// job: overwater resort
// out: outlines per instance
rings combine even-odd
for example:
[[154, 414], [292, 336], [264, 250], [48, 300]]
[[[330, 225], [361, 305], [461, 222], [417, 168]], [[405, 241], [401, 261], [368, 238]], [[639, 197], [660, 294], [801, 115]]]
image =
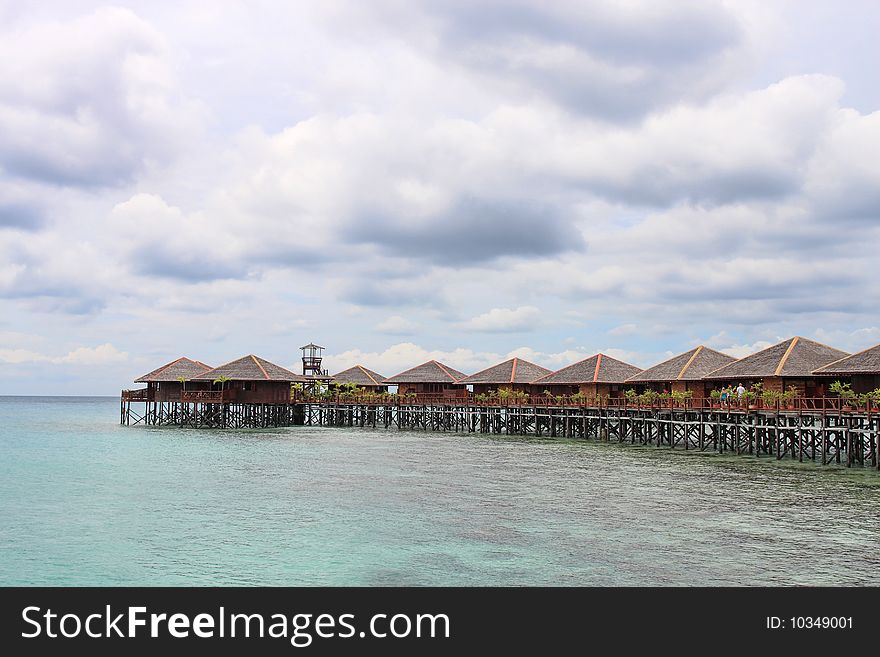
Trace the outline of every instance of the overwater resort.
[[388, 377], [359, 364], [332, 375], [322, 368], [323, 347], [313, 343], [303, 346], [301, 375], [256, 355], [247, 355], [216, 367], [183, 356], [135, 379], [147, 386], [121, 392], [120, 422], [125, 425], [170, 425], [199, 428], [258, 428], [301, 425], [350, 426], [599, 439], [638, 444], [761, 455], [880, 468], [880, 344], [854, 355], [806, 338], [796, 336], [739, 359], [701, 345], [645, 369], [601, 353], [554, 371], [516, 357], [470, 375], [434, 359]]

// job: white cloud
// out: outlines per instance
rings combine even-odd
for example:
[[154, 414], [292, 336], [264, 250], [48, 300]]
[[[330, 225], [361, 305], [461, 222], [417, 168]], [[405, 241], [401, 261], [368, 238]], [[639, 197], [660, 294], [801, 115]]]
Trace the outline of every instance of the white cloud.
[[516, 357], [521, 358], [552, 370], [556, 370], [584, 359], [592, 355], [581, 348], [562, 350], [562, 351], [550, 353], [538, 351], [526, 346], [515, 348], [506, 355], [507, 358]]
[[0, 349], [0, 362], [15, 364], [21, 363], [47, 361], [50, 360], [47, 356], [30, 350], [22, 349]]
[[480, 370], [500, 362], [501, 358], [497, 353], [487, 352], [480, 352], [465, 348], [458, 348], [448, 351], [426, 349], [413, 343], [407, 342], [393, 345], [380, 352], [365, 352], [359, 349], [355, 349], [340, 353], [326, 356], [324, 362], [332, 372], [340, 371], [357, 364], [376, 370], [387, 377], [430, 360], [435, 360], [469, 374]]
[[95, 347], [79, 347], [62, 356], [52, 356], [26, 349], [0, 349], [0, 362], [13, 364], [26, 363], [45, 363], [80, 366], [89, 365], [104, 365], [124, 362], [130, 359], [128, 352], [120, 351], [109, 342]]
[[867, 349], [880, 343], [880, 327], [876, 326], [858, 328], [850, 331], [844, 330], [833, 330], [817, 329], [811, 336], [817, 341], [832, 345], [840, 349], [853, 353]]
[[[849, 5], [838, 12], [861, 46], [846, 50], [777, 7], [751, 2], [628, 3], [625, 12], [614, 2], [506, 3], [297, 3], [260, 13], [224, 3], [210, 10], [186, 0], [171, 7], [83, 10], [82, 4], [24, 5], [0, 13], [0, 328], [3, 334], [34, 335], [38, 340], [3, 339], [2, 361], [67, 365], [70, 375], [90, 359], [124, 366], [122, 346], [136, 359], [185, 352], [215, 363], [253, 351], [296, 359], [296, 346], [314, 339], [353, 358], [364, 356], [386, 375], [435, 355], [469, 372], [498, 362], [528, 335], [531, 359], [553, 368], [602, 351], [643, 367], [714, 335], [714, 345], [738, 354], [798, 333], [851, 350], [873, 340], [880, 294], [872, 276], [880, 246], [879, 199], [880, 113], [869, 103], [850, 109], [851, 88], [876, 88], [868, 62], [880, 56], [867, 10]], [[97, 352], [47, 353], [46, 344], [99, 345], [108, 340], [121, 350]], [[414, 334], [413, 343], [386, 348], [382, 334]], [[822, 59], [829, 51], [853, 65]], [[798, 48], [779, 50], [783, 38]]]
[[57, 362], [65, 364], [86, 365], [101, 365], [122, 362], [128, 360], [129, 356], [128, 352], [120, 351], [110, 343], [106, 343], [95, 347], [80, 347], [70, 352], [65, 356], [58, 359], [53, 359], [53, 362]]
[[788, 338], [778, 337], [769, 339], [761, 339], [749, 344], [741, 344], [736, 343], [735, 339], [724, 330], [704, 341], [706, 345], [736, 358], [742, 358], [757, 352], [784, 340]]
[[637, 334], [638, 330], [638, 326], [633, 323], [626, 323], [628, 324], [623, 324], [610, 329], [607, 333], [612, 336], [624, 336]]
[[198, 128], [199, 112], [193, 104], [183, 101], [176, 91], [169, 51], [160, 33], [128, 9], [102, 8], [93, 13], [65, 21], [49, 21], [12, 29], [8, 25], [0, 42], [0, 164], [12, 175], [59, 184], [104, 185], [126, 180], [152, 163], [167, 161]]
[[398, 315], [394, 315], [387, 318], [375, 326], [375, 330], [378, 332], [391, 335], [408, 335], [413, 333], [419, 328], [419, 324]]
[[494, 308], [487, 312], [474, 317], [467, 321], [462, 323], [461, 327], [466, 330], [491, 333], [496, 332], [530, 331], [537, 328], [541, 320], [541, 315], [539, 309], [533, 306], [521, 306], [514, 309], [504, 308]]

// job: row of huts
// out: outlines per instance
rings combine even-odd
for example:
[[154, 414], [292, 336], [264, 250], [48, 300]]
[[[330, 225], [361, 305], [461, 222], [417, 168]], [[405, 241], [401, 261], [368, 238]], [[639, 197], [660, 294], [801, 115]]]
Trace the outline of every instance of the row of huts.
[[[354, 384], [369, 391], [382, 392], [395, 385], [401, 395], [411, 393], [453, 398], [467, 397], [469, 386], [476, 395], [504, 388], [536, 394], [549, 390], [553, 394], [619, 397], [628, 389], [692, 393], [694, 398], [705, 398], [713, 390], [741, 384], [747, 387], [759, 382], [768, 390], [783, 392], [793, 390], [803, 397], [826, 397], [831, 382], [841, 380], [851, 383], [856, 393], [880, 388], [880, 345], [852, 355], [829, 346], [801, 337], [794, 337], [738, 360], [705, 346], [696, 347], [644, 370], [615, 358], [600, 353], [555, 371], [519, 358], [512, 358], [470, 376], [442, 363], [432, 360], [388, 378], [359, 364], [327, 378], [331, 386]], [[290, 384], [314, 382], [315, 378], [301, 375], [254, 355], [248, 355], [216, 368], [196, 360], [180, 358], [138, 378], [136, 382], [148, 385], [133, 397], [156, 401], [267, 403], [282, 403], [290, 400]]]
[[390, 385], [397, 385], [399, 393], [436, 394], [453, 397], [465, 395], [469, 386], [477, 394], [505, 388], [537, 394], [547, 391], [555, 395], [583, 394], [589, 397], [619, 397], [628, 389], [692, 393], [694, 398], [706, 398], [712, 390], [741, 384], [747, 388], [756, 383], [762, 383], [765, 390], [783, 392], [793, 390], [801, 397], [826, 397], [831, 382], [841, 380], [851, 383], [856, 392], [866, 392], [880, 387], [880, 345], [853, 355], [812, 340], [796, 336], [743, 358], [738, 359], [701, 345], [643, 370], [638, 367], [601, 353], [554, 371], [520, 358], [512, 358], [469, 376], [435, 360], [386, 378], [359, 365], [334, 375], [334, 384], [351, 383], [375, 391], [385, 390]]

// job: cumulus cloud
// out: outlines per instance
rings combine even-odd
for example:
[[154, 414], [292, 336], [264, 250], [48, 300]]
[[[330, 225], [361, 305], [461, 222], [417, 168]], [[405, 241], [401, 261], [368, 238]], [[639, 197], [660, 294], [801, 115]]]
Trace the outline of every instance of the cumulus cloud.
[[546, 256], [583, 247], [583, 239], [553, 206], [542, 207], [528, 200], [508, 201], [463, 197], [438, 214], [431, 214], [418, 219], [411, 216], [371, 214], [364, 217], [348, 235], [354, 241], [374, 243], [384, 251], [399, 256], [425, 257], [438, 264], [459, 264], [488, 261], [501, 256]]
[[413, 333], [419, 328], [419, 324], [398, 315], [392, 315], [375, 326], [375, 330], [378, 332], [391, 335], [409, 335]]
[[844, 110], [837, 114], [830, 129], [822, 133], [815, 155], [810, 161], [806, 173], [805, 192], [814, 203], [814, 210], [819, 220], [826, 224], [828, 220], [849, 223], [854, 230], [863, 230], [872, 224], [876, 226], [880, 220], [880, 173], [876, 164], [876, 158], [880, 152], [880, 110], [867, 115], [861, 115], [852, 110]]
[[32, 231], [42, 228], [47, 220], [47, 212], [38, 192], [33, 185], [23, 184], [19, 181], [13, 182], [4, 179], [0, 175], [0, 230], [5, 228]]
[[505, 332], [534, 330], [540, 321], [541, 316], [538, 308], [531, 306], [521, 306], [514, 309], [506, 308], [494, 308], [485, 313], [476, 316], [461, 324], [462, 329], [473, 331], [488, 332]]
[[780, 337], [778, 336], [767, 339], [761, 339], [749, 344], [743, 343], [737, 343], [736, 339], [726, 331], [721, 331], [706, 339], [704, 343], [708, 346], [736, 358], [741, 358], [766, 348], [784, 340], [792, 336]]
[[176, 91], [168, 49], [160, 33], [128, 9], [104, 8], [68, 21], [52, 21], [23, 26], [7, 26], [0, 41], [0, 165], [10, 175], [61, 185], [105, 185], [127, 180], [150, 163], [164, 162], [173, 155], [188, 132], [197, 129], [195, 108], [182, 101]]
[[[90, 9], [64, 3], [57, 11], [24, 6], [5, 12], [0, 41], [0, 329], [10, 335], [39, 335], [46, 342], [3, 341], [6, 367], [32, 359], [53, 368], [68, 356], [48, 353], [43, 344], [95, 345], [123, 334], [147, 353], [176, 353], [184, 347], [217, 362], [251, 351], [285, 354], [313, 338], [340, 356], [338, 370], [361, 357], [387, 375], [433, 355], [469, 372], [492, 364], [517, 349], [550, 368], [601, 352], [644, 366], [701, 342], [739, 354], [796, 333], [852, 350], [872, 339], [880, 291], [871, 281], [880, 244], [877, 107], [849, 108], [849, 88], [871, 86], [864, 63], [878, 53], [841, 51], [774, 7], [737, 2], [597, 2], [300, 3], [261, 12], [224, 5], [207, 15], [199, 4], [185, 0], [171, 8]], [[856, 65], [838, 69], [788, 55], [832, 48]], [[869, 44], [877, 43], [858, 10], [848, 7], [849, 22]], [[106, 350], [69, 356], [71, 371], [92, 358], [115, 358]], [[419, 336], [389, 348], [375, 340], [383, 334]], [[333, 350], [355, 336], [362, 351]]]
[[247, 263], [243, 260], [240, 246], [229, 232], [214, 225], [211, 218], [202, 213], [186, 215], [178, 208], [167, 204], [160, 196], [140, 193], [115, 206], [110, 214], [112, 232], [119, 237], [118, 245], [122, 247], [128, 263], [135, 273], [161, 278], [169, 278], [187, 282], [197, 282], [228, 278], [241, 278], [247, 274]]
[[88, 365], [100, 365], [125, 361], [129, 358], [128, 352], [121, 351], [109, 343], [105, 343], [96, 347], [80, 347], [70, 352], [56, 361], [65, 364]]
[[24, 349], [0, 349], [0, 361], [13, 364], [44, 361], [49, 360], [49, 358], [40, 353]]
[[617, 326], [613, 328], [608, 331], [608, 335], [617, 336], [621, 336], [632, 335], [637, 334], [638, 330], [638, 326], [633, 323], [628, 323]]
[[634, 119], [651, 110], [684, 99], [698, 98], [722, 85], [743, 55], [745, 36], [738, 16], [720, 3], [687, 2], [661, 6], [648, 2], [620, 3], [603, 0], [587, 2], [559, 2], [540, 6], [530, 2], [457, 2], [382, 3], [364, 16], [434, 56], [447, 58], [501, 91], [525, 99], [538, 94], [575, 111], [613, 121]]
[[508, 357], [516, 356], [546, 367], [555, 371], [599, 353], [639, 366], [645, 367], [649, 364], [653, 364], [659, 361], [657, 353], [649, 352], [639, 352], [609, 347], [591, 350], [584, 347], [580, 347], [553, 352], [544, 352], [527, 347], [520, 347], [508, 353]]
[[491, 352], [477, 351], [465, 348], [458, 348], [448, 351], [427, 349], [410, 342], [405, 342], [393, 345], [381, 351], [366, 352], [359, 349], [355, 349], [325, 356], [324, 362], [331, 371], [340, 371], [354, 365], [359, 364], [379, 372], [387, 377], [430, 360], [436, 360], [468, 374], [483, 369], [499, 361], [499, 354]]
[[120, 351], [109, 342], [95, 347], [79, 347], [62, 356], [53, 356], [30, 350], [18, 348], [12, 349], [0, 349], [0, 362], [13, 364], [28, 363], [46, 363], [79, 366], [103, 365], [124, 362], [130, 358], [128, 352]]
[[853, 353], [872, 347], [880, 343], [880, 326], [870, 326], [851, 330], [830, 330], [819, 328], [810, 336], [818, 341], [829, 344], [848, 352]]

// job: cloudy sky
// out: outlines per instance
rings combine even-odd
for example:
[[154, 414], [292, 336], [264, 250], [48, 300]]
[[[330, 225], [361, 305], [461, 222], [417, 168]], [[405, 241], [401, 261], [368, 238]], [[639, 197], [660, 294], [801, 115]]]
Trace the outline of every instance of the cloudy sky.
[[113, 4], [70, 0], [38, 3], [0, 2], [0, 394], [114, 394], [138, 375], [183, 354], [216, 365], [250, 352], [293, 367], [308, 340], [326, 345], [331, 371], [360, 362], [387, 375], [433, 357], [471, 373], [513, 353], [555, 369], [599, 351], [645, 366], [701, 343], [740, 355], [798, 333], [851, 351], [880, 342], [880, 83], [880, 6], [877, 2], [588, 1], [542, 3], [509, 1], [139, 2]]

